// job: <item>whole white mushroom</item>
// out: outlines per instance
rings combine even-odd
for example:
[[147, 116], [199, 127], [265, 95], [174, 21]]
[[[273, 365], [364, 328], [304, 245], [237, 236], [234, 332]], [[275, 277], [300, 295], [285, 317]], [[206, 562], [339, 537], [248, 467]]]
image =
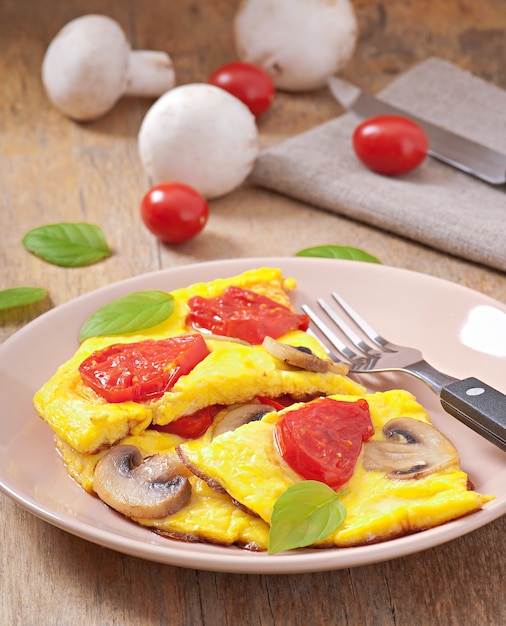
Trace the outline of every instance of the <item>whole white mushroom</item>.
[[188, 184], [208, 199], [224, 195], [240, 185], [250, 173], [259, 150], [257, 125], [254, 117], [246, 105], [223, 89], [204, 83], [194, 83], [180, 86], [169, 91], [159, 98], [148, 111], [141, 124], [138, 139], [140, 157], [146, 173], [153, 186], [162, 182], [176, 181]]
[[357, 20], [350, 0], [243, 0], [234, 18], [234, 38], [237, 53], [240, 59], [260, 66], [269, 73], [276, 87], [281, 90], [292, 91], [310, 91], [324, 86], [328, 77], [342, 69], [353, 55], [358, 35]]
[[172, 62], [167, 53], [156, 51], [132, 51], [124, 32], [117, 22], [107, 16], [90, 14], [74, 19], [63, 27], [49, 45], [42, 64], [42, 80], [48, 97], [56, 108], [72, 119], [86, 121], [97, 119], [109, 111], [121, 96], [136, 96], [157, 97], [174, 86], [175, 74]]

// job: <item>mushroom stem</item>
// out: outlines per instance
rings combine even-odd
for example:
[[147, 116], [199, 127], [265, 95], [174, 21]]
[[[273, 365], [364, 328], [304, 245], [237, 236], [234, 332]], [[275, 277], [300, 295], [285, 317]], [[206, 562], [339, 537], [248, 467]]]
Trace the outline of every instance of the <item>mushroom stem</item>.
[[160, 51], [137, 50], [129, 52], [129, 58], [126, 76], [124, 96], [157, 97], [164, 93], [173, 87], [175, 83], [175, 73], [173, 64], [168, 54], [164, 52]]

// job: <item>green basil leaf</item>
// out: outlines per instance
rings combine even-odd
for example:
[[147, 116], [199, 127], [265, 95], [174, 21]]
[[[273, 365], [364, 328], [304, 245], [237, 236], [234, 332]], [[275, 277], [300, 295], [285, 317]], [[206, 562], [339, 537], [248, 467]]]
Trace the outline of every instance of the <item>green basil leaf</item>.
[[340, 500], [341, 494], [337, 493], [325, 484], [317, 481], [307, 480], [291, 485], [275, 502], [271, 519], [268, 549], [269, 554], [275, 554], [282, 551], [308, 546], [327, 537], [341, 526], [346, 516], [346, 509]]
[[330, 258], [350, 260], [381, 264], [381, 261], [376, 257], [358, 248], [348, 246], [328, 245], [322, 245], [320, 246], [311, 247], [300, 250], [296, 254], [296, 256], [307, 257], [313, 257]]
[[99, 309], [88, 318], [82, 327], [79, 336], [81, 342], [89, 337], [96, 336], [124, 334], [138, 331], [153, 327], [170, 317], [174, 307], [174, 298], [170, 293], [154, 290], [145, 290], [136, 292], [117, 299], [105, 305]]
[[34, 228], [26, 233], [22, 241], [26, 249], [49, 263], [65, 267], [78, 267], [90, 265], [107, 256], [111, 253], [102, 230], [96, 225], [85, 223], [56, 223]]
[[43, 299], [47, 294], [47, 290], [43, 288], [27, 286], [22, 287], [16, 287], [0, 291], [0, 310], [3, 310], [15, 307], [28, 305]]

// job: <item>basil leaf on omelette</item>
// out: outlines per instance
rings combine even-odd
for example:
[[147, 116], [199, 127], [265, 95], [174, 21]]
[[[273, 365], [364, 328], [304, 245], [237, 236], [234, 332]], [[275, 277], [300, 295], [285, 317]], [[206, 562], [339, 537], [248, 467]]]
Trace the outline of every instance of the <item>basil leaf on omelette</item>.
[[174, 306], [174, 297], [169, 293], [158, 290], [146, 290], [136, 292], [117, 299], [105, 305], [99, 309], [88, 318], [82, 327], [79, 336], [80, 343], [91, 336], [117, 335], [129, 333], [153, 327], [171, 316]]
[[308, 480], [291, 485], [275, 502], [272, 513], [268, 549], [269, 554], [275, 554], [282, 551], [308, 546], [327, 537], [342, 525], [346, 516], [346, 509], [340, 500], [340, 495], [331, 488], [320, 482], [312, 480]]

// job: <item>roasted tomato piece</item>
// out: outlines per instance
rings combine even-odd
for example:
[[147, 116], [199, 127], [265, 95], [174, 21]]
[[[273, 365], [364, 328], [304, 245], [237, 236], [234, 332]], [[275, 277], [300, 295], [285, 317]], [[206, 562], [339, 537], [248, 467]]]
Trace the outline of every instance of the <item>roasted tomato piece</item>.
[[362, 399], [352, 402], [335, 400], [331, 398], [324, 398], [287, 413], [283, 417], [276, 425], [274, 431], [275, 440], [279, 451], [284, 460], [300, 475], [307, 480], [316, 480], [324, 483], [336, 490], [342, 487], [352, 476], [363, 442], [368, 440], [374, 432], [367, 401]]
[[270, 398], [262, 396], [257, 396], [257, 400], [263, 404], [271, 405], [277, 412], [289, 406], [296, 401], [289, 395], [284, 395], [276, 398]]
[[165, 425], [153, 425], [149, 428], [162, 432], [174, 434], [186, 439], [193, 439], [202, 436], [212, 423], [215, 416], [223, 407], [220, 405], [213, 405], [199, 410], [192, 414], [181, 417]]
[[110, 403], [130, 401], [141, 402], [159, 397], [173, 386], [180, 376], [188, 374], [195, 366], [209, 354], [209, 350], [202, 336], [198, 334], [189, 334], [161, 340], [148, 340], [132, 343], [117, 343], [95, 352], [83, 361], [79, 367], [79, 371], [84, 382], [98, 394]]
[[267, 335], [275, 339], [290, 331], [298, 329], [307, 330], [309, 323], [309, 317], [303, 314], [296, 314], [287, 307], [263, 295], [238, 287], [233, 286], [226, 289], [222, 295], [214, 298], [205, 298], [201, 296], [193, 296], [188, 302], [190, 310], [187, 322], [196, 328], [208, 330], [214, 334], [241, 339], [255, 345], [261, 344]]

